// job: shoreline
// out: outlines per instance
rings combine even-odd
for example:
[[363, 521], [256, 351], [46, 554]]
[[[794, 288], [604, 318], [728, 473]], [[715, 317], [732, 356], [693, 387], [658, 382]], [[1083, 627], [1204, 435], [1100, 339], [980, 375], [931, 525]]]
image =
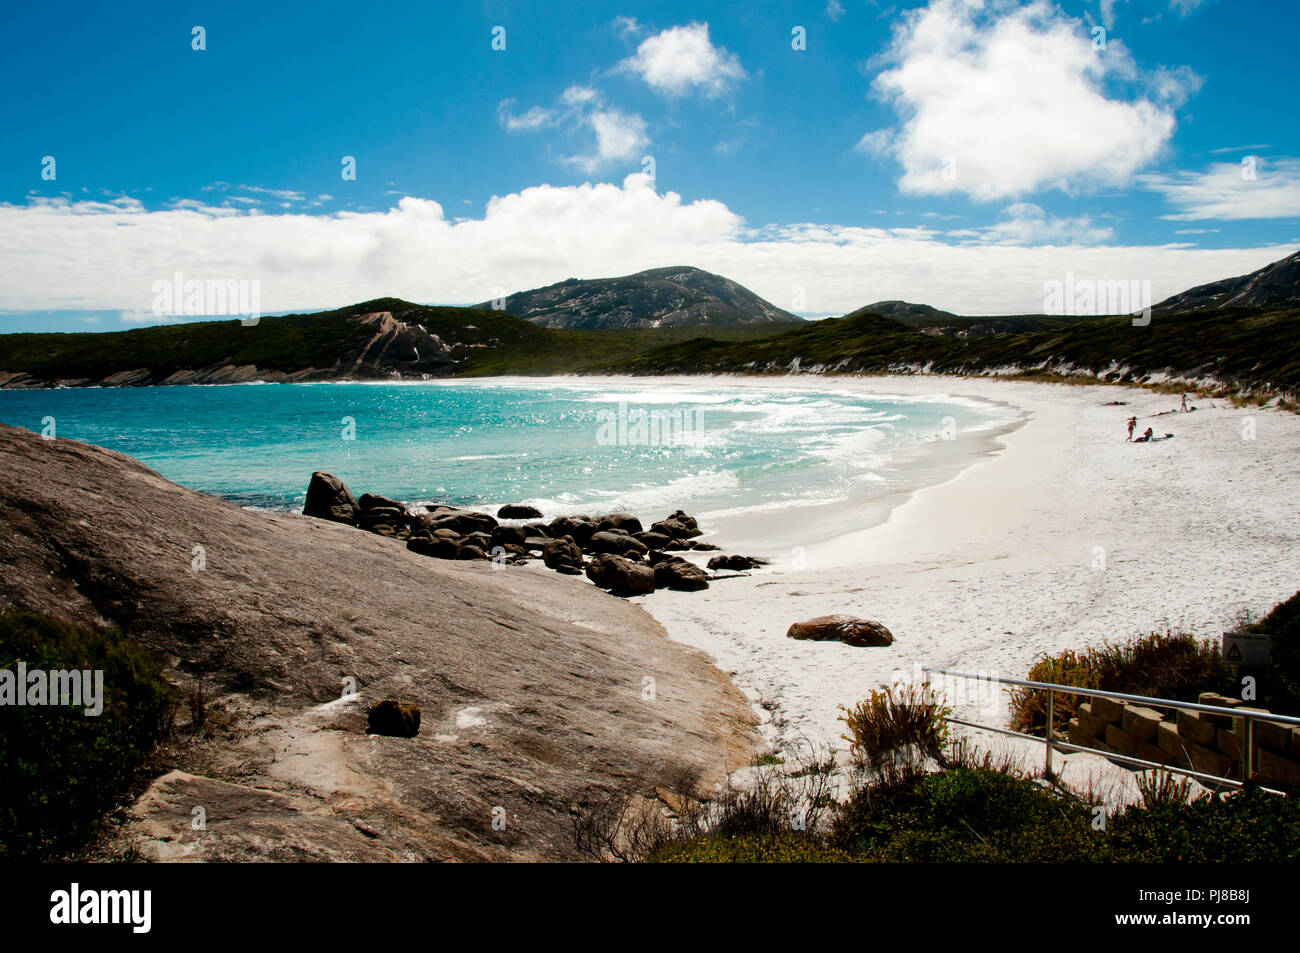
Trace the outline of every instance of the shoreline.
[[[906, 377], [829, 378], [825, 381], [866, 392], [949, 393], [1004, 399], [1023, 411], [1023, 421], [992, 438], [1001, 448], [977, 457], [948, 479], [914, 490], [877, 523], [854, 522], [838, 534], [806, 538], [804, 569], [777, 564], [697, 593], [659, 592], [636, 600], [675, 638], [708, 653], [765, 715], [764, 738], [777, 749], [804, 738], [842, 748], [837, 706], [854, 704], [871, 691], [928, 664], [1023, 678], [1036, 656], [1172, 628], [1215, 639], [1244, 610], [1260, 615], [1300, 588], [1300, 532], [1289, 515], [1300, 492], [1300, 418], [1274, 409], [1235, 408], [1222, 401], [1196, 401], [1197, 412], [1159, 417], [1161, 432], [1173, 431], [1177, 439], [1153, 444], [1126, 444], [1123, 423], [1130, 413], [1145, 420], [1178, 405], [1176, 397], [1114, 385]], [[889, 648], [861, 649], [833, 643], [802, 643], [784, 638], [790, 623], [839, 611], [881, 621], [898, 639]], [[955, 705], [957, 716], [999, 725], [1007, 716], [1004, 697], [995, 716], [975, 705]], [[1240, 439], [1241, 419], [1253, 416], [1259, 439]], [[735, 552], [727, 535], [711, 534], [709, 540]], [[730, 383], [724, 376], [691, 379]], [[769, 388], [786, 379], [764, 378]]]

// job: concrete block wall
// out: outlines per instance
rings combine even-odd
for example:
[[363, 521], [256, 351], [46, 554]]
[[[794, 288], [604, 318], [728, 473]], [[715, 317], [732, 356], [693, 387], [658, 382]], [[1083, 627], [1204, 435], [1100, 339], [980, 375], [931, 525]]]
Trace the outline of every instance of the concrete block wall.
[[[1178, 709], [1161, 711], [1135, 704], [1100, 697], [1080, 703], [1075, 717], [1070, 720], [1066, 738], [1069, 743], [1238, 780], [1242, 779], [1246, 717]], [[1300, 728], [1263, 720], [1253, 721], [1254, 780], [1262, 785], [1300, 789]], [[1202, 704], [1257, 711], [1265, 709], [1251, 708], [1239, 700], [1211, 693], [1202, 693], [1198, 700]]]

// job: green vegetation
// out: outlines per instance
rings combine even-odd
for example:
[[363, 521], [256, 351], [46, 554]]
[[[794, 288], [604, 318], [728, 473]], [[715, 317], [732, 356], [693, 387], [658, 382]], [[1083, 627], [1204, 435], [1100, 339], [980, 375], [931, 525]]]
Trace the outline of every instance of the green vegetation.
[[1278, 605], [1263, 620], [1244, 627], [1247, 631], [1270, 634], [1271, 638], [1271, 658], [1269, 667], [1256, 673], [1258, 694], [1255, 704], [1275, 712], [1290, 715], [1300, 715], [1300, 591]]
[[[1028, 673], [1029, 680], [1177, 700], [1195, 702], [1201, 692], [1211, 691], [1235, 695], [1238, 687], [1232, 669], [1222, 661], [1220, 647], [1213, 640], [1198, 640], [1190, 634], [1154, 633], [1126, 642], [1093, 647], [1079, 653], [1068, 649], [1055, 656], [1045, 656], [1036, 661]], [[1010, 728], [1017, 731], [1042, 734], [1046, 726], [1046, 692], [1037, 689], [1017, 688], [1010, 693]], [[1057, 693], [1054, 698], [1054, 724], [1063, 728], [1073, 716], [1082, 697]]]
[[103, 711], [88, 718], [83, 707], [45, 706], [0, 706], [0, 859], [52, 859], [81, 847], [98, 826], [99, 819], [128, 791], [137, 770], [170, 723], [171, 705], [169, 690], [149, 656], [121, 633], [93, 631], [33, 613], [9, 611], [0, 614], [0, 669], [14, 670], [21, 659], [30, 670], [103, 670]]
[[925, 771], [918, 761], [893, 776], [858, 785], [844, 802], [835, 804], [826, 827], [741, 834], [713, 831], [661, 843], [643, 859], [667, 863], [779, 862], [1204, 863], [1300, 861], [1300, 802], [1254, 789], [1224, 794], [1206, 794], [1188, 801], [1191, 785], [1160, 772], [1140, 784], [1142, 802], [1107, 811], [1099, 798], [1026, 774], [1009, 763], [998, 764], [959, 745], [948, 748], [941, 770]]
[[230, 364], [239, 365], [253, 364], [262, 369], [289, 372], [308, 367], [329, 368], [370, 334], [367, 329], [348, 319], [347, 312], [333, 312], [323, 315], [298, 315], [263, 319], [255, 326], [243, 327], [238, 320], [190, 323], [104, 333], [28, 333], [5, 335], [2, 370], [27, 373], [43, 380], [78, 379], [98, 380], [120, 371], [149, 368], [160, 381], [175, 371]]
[[605, 366], [609, 372], [656, 373], [787, 372], [796, 358], [804, 371], [821, 367], [829, 371], [879, 373], [922, 366], [939, 373], [978, 373], [1014, 367], [1027, 374], [1053, 373], [1064, 367], [1125, 383], [1167, 370], [1178, 376], [1205, 376], [1242, 387], [1266, 383], [1293, 392], [1300, 388], [1300, 353], [1295, 346], [1295, 330], [1300, 320], [1300, 309], [1235, 309], [1153, 317], [1149, 326], [1137, 327], [1128, 316], [1103, 317], [1073, 322], [1061, 328], [1019, 334], [1003, 333], [968, 338], [924, 334], [898, 321], [872, 314], [821, 321], [757, 341], [738, 343], [721, 341], [715, 334], [643, 353]]
[[[1263, 383], [1294, 395], [1300, 388], [1300, 355], [1294, 345], [1300, 309], [1230, 309], [1153, 317], [1149, 326], [1135, 327], [1128, 316], [1092, 318], [1029, 316], [897, 320], [868, 312], [814, 322], [596, 330], [547, 329], [502, 311], [449, 307], [426, 307], [387, 297], [327, 313], [263, 318], [257, 326], [245, 327], [236, 320], [162, 326], [120, 332], [6, 335], [3, 371], [27, 373], [40, 380], [98, 380], [120, 371], [147, 368], [154, 383], [177, 371], [228, 365], [253, 365], [266, 371], [331, 370], [354, 356], [371, 332], [355, 318], [373, 311], [389, 311], [404, 322], [420, 325], [450, 346], [457, 376], [542, 375], [565, 373], [785, 373], [791, 369], [878, 373], [923, 368], [936, 373], [1011, 373], [1017, 376], [1053, 379], [1094, 376], [1129, 384], [1164, 371], [1185, 378], [1213, 378], [1259, 402]], [[922, 333], [933, 325], [944, 333]]]
[[[708, 813], [697, 809], [682, 833], [659, 833], [639, 856], [651, 862], [686, 863], [751, 862], [1048, 862], [1199, 863], [1300, 860], [1300, 801], [1251, 789], [1193, 797], [1194, 785], [1166, 772], [1148, 772], [1138, 779], [1139, 803], [1109, 808], [1096, 793], [1076, 791], [1060, 781], [1029, 774], [1010, 761], [979, 754], [968, 741], [942, 742], [945, 711], [926, 688], [880, 690], [844, 714], [853, 761], [849, 796], [822, 806], [829, 823], [794, 829], [778, 810], [763, 815], [764, 825], [737, 825], [725, 809], [714, 814], [724, 823], [702, 824]], [[1159, 659], [1162, 679], [1191, 668], [1187, 660], [1201, 658], [1201, 645], [1187, 639], [1154, 637], [1086, 659], [1077, 669], [1109, 673], [1107, 660]], [[785, 813], [793, 806], [762, 790], [785, 782], [777, 775], [757, 777], [747, 803], [780, 803]]]
[[876, 777], [888, 779], [925, 757], [941, 761], [948, 739], [947, 717], [952, 713], [931, 690], [920, 684], [883, 690], [874, 690], [869, 697], [850, 710], [841, 705], [842, 717], [850, 733], [843, 737], [850, 742], [850, 755]]
[[[5, 335], [1, 370], [29, 374], [42, 381], [69, 380], [97, 381], [121, 371], [149, 369], [151, 381], [160, 382], [175, 372], [231, 365], [253, 365], [261, 370], [291, 372], [309, 368], [326, 372], [356, 353], [373, 332], [355, 318], [378, 311], [391, 311], [398, 320], [422, 326], [452, 348], [458, 376], [543, 375], [574, 372], [683, 341], [700, 334], [696, 327], [586, 331], [547, 329], [500, 311], [453, 307], [426, 307], [387, 297], [329, 312], [262, 318], [256, 325], [243, 326], [239, 320], [198, 322], [103, 333], [29, 333]], [[791, 323], [723, 326], [711, 332], [726, 342], [742, 342], [791, 328]]]

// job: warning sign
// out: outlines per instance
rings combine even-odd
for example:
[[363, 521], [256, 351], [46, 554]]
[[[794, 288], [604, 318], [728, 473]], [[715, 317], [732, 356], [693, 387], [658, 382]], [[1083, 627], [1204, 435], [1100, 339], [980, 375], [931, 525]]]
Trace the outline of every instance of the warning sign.
[[1270, 661], [1271, 637], [1266, 634], [1233, 632], [1235, 633], [1223, 632], [1222, 653], [1224, 661], [1229, 664], [1242, 665], [1268, 665]]

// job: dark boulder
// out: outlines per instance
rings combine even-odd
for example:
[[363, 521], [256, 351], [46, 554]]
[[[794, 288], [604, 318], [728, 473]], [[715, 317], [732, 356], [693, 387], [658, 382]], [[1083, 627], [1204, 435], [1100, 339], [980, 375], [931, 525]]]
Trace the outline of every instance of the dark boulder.
[[395, 510], [405, 517], [408, 508], [402, 502], [375, 494], [366, 493], [360, 497], [359, 506], [364, 511], [379, 509]]
[[592, 535], [586, 548], [594, 553], [606, 553], [622, 555], [633, 551], [638, 556], [643, 555], [649, 551], [649, 547], [626, 533], [614, 531], [600, 531]]
[[733, 554], [715, 556], [709, 559], [707, 565], [709, 570], [718, 570], [743, 571], [759, 567], [767, 564], [767, 560], [759, 558]]
[[701, 535], [698, 525], [697, 520], [693, 517], [686, 514], [681, 510], [677, 510], [666, 519], [677, 521], [686, 527], [690, 536], [694, 536]]
[[647, 546], [650, 550], [661, 550], [672, 541], [670, 537], [664, 534], [651, 531], [644, 531], [635, 534], [635, 538]]
[[787, 630], [787, 638], [806, 640], [836, 640], [848, 645], [860, 647], [881, 647], [893, 644], [894, 638], [888, 629], [880, 623], [846, 615], [827, 615], [796, 623]]
[[598, 518], [597, 531], [620, 530], [629, 534], [635, 534], [644, 530], [639, 518], [627, 513], [610, 513]]
[[455, 557], [460, 560], [487, 559], [489, 555], [481, 548], [471, 543], [465, 543], [459, 546]]
[[688, 591], [698, 591], [709, 587], [709, 576], [707, 572], [694, 564], [682, 558], [668, 556], [655, 562], [653, 568], [656, 587]]
[[353, 525], [357, 525], [359, 506], [356, 499], [340, 479], [329, 473], [319, 471], [313, 473], [309, 484], [303, 511], [304, 515]]
[[597, 522], [587, 516], [562, 516], [552, 520], [547, 529], [548, 534], [554, 538], [570, 537], [581, 546], [585, 545], [597, 528]]
[[655, 588], [655, 574], [653, 568], [646, 564], [637, 562], [613, 554], [599, 554], [593, 558], [587, 567], [587, 575], [598, 587], [609, 590], [612, 594], [626, 596], [645, 594], [653, 592]]
[[531, 506], [520, 504], [506, 504], [499, 509], [496, 515], [498, 519], [537, 519], [543, 517], [541, 511]]
[[417, 735], [420, 726], [421, 716], [421, 709], [416, 704], [390, 699], [384, 699], [373, 704], [368, 711], [367, 724], [367, 733], [399, 737], [413, 737]]
[[581, 572], [583, 561], [583, 555], [581, 549], [571, 536], [566, 536], [561, 538], [548, 540], [543, 547], [543, 562], [549, 568], [564, 572]]
[[407, 543], [407, 548], [411, 551], [421, 555], [445, 559], [455, 559], [457, 555], [458, 544], [455, 540], [438, 537], [417, 536], [410, 539]]
[[498, 524], [496, 519], [489, 514], [465, 510], [442, 512], [436, 515], [429, 525], [434, 529], [449, 529], [461, 535], [466, 535], [476, 532], [490, 533]]
[[511, 545], [522, 547], [525, 543], [527, 537], [522, 527], [516, 526], [501, 525], [492, 530], [489, 543], [493, 546], [506, 546]]
[[522, 527], [527, 537], [531, 537], [550, 538], [551, 536], [547, 525], [543, 523], [533, 522], [531, 523], [525, 523]]
[[676, 515], [652, 524], [651, 531], [662, 534], [674, 539], [685, 540], [702, 535], [693, 518], [689, 517], [680, 518]]

